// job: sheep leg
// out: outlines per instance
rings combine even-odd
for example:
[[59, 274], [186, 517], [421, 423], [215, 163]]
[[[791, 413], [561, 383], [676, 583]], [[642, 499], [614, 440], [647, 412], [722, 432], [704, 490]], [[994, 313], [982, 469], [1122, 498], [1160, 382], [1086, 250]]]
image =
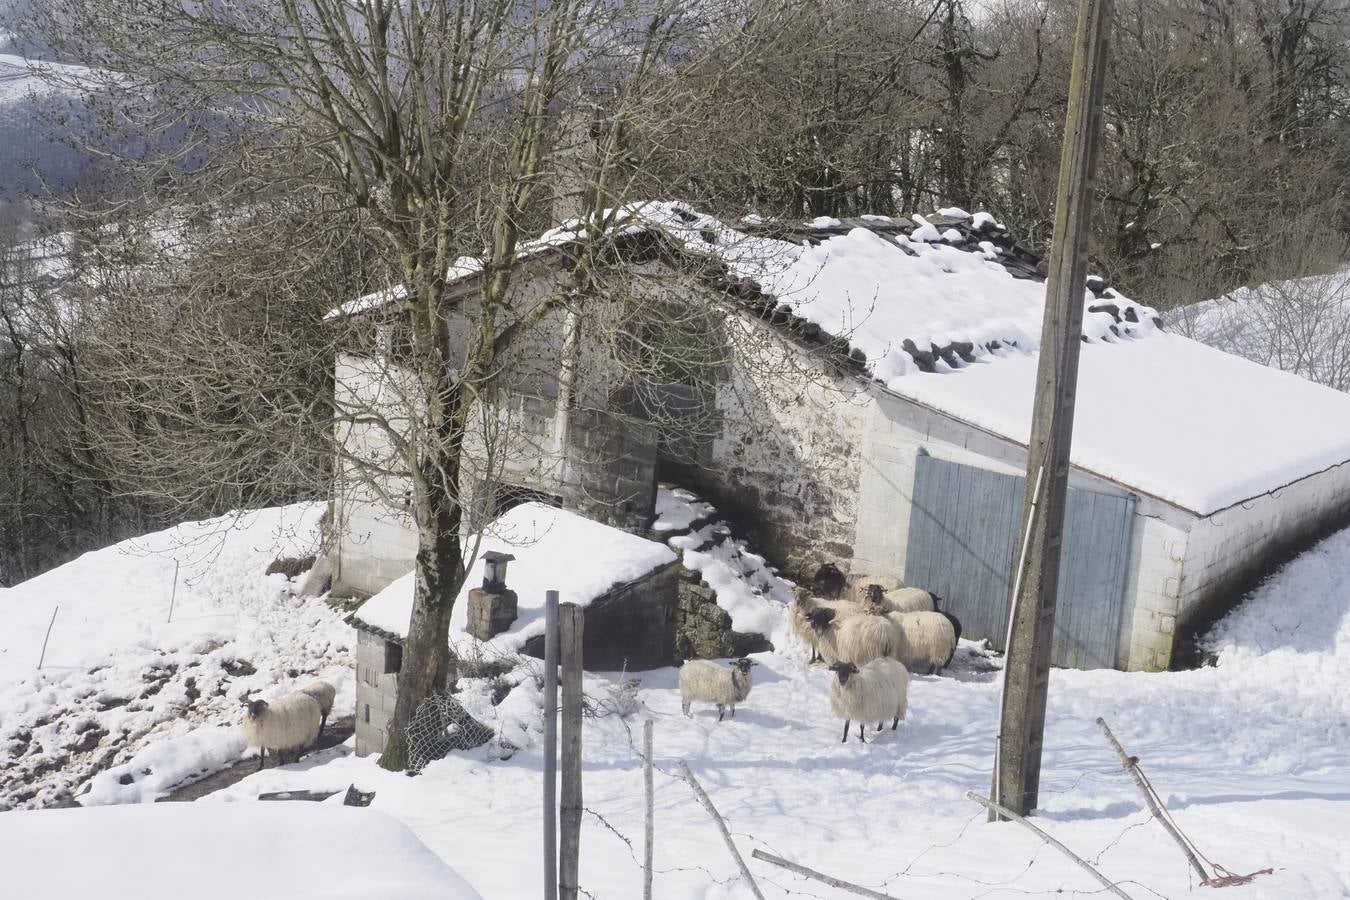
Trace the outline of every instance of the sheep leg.
[[265, 748], [260, 747], [259, 754], [259, 758], [258, 771], [262, 770], [264, 766], [265, 754]]
[[893, 720], [892, 731], [896, 730], [898, 726], [899, 717], [898, 716]]
[[884, 723], [883, 722], [879, 722], [876, 728], [876, 731], [881, 731]]
[[[323, 713], [321, 717], [321, 722], [319, 731], [317, 735], [321, 736], [326, 725], [327, 713]], [[316, 735], [316, 743], [318, 737]]]
[[859, 723], [859, 734], [860, 742], [866, 744], [865, 735], [865, 727], [863, 723]]
[[685, 717], [691, 717], [690, 709], [691, 707], [691, 703], [687, 701], [682, 703], [682, 710]]
[[848, 739], [849, 732], [851, 723], [848, 719], [845, 722], [844, 734], [842, 742], [846, 743]]
[[731, 715], [732, 718], [735, 718], [735, 711], [736, 707], [733, 703], [730, 707]]
[[725, 713], [725, 708], [723, 704], [717, 704], [718, 714], [719, 712], [718, 719], [719, 722], [723, 721], [724, 711]]

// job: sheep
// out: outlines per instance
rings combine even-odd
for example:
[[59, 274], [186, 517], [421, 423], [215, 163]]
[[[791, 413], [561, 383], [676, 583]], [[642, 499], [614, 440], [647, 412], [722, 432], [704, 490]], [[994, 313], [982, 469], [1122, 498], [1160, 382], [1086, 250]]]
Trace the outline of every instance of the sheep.
[[826, 563], [819, 567], [813, 578], [813, 584], [818, 594], [834, 599], [838, 599], [842, 597], [846, 584], [846, 578], [840, 569], [832, 563]]
[[300, 750], [311, 745], [318, 736], [322, 715], [318, 701], [308, 693], [295, 692], [275, 701], [249, 700], [246, 695], [243, 701], [246, 711], [242, 726], [243, 735], [249, 745], [259, 747], [259, 771], [264, 767], [266, 749], [273, 749], [278, 756], [279, 764], [284, 764], [285, 751], [294, 750], [298, 761]]
[[736, 705], [747, 698], [751, 689], [750, 668], [757, 664], [745, 657], [735, 661], [729, 669], [708, 660], [687, 660], [680, 669], [679, 678], [683, 714], [689, 717], [691, 704], [695, 700], [717, 704], [719, 722], [723, 720], [725, 709], [729, 706], [734, 719]]
[[837, 677], [831, 685], [831, 707], [835, 715], [846, 720], [842, 742], [847, 742], [851, 721], [859, 721], [859, 740], [865, 744], [865, 722], [878, 720], [877, 730], [881, 731], [883, 718], [893, 718], [892, 730], [897, 729], [899, 720], [905, 717], [907, 710], [908, 672], [902, 664], [893, 659], [881, 657], [859, 667], [849, 662], [838, 662], [830, 667]]
[[901, 587], [881, 594], [880, 600], [887, 608], [888, 612], [898, 612], [902, 613], [924, 611], [933, 611], [937, 609], [936, 597], [929, 592], [919, 588], [909, 587]]
[[321, 735], [326, 724], [326, 720], [333, 707], [336, 692], [334, 686], [324, 680], [317, 680], [301, 688], [300, 692], [313, 697], [319, 705], [321, 713], [321, 719], [319, 733]]
[[959, 634], [958, 623], [950, 614], [930, 611], [891, 613], [886, 617], [895, 627], [897, 639], [893, 655], [912, 671], [928, 674], [937, 674], [950, 663], [955, 651]]
[[862, 665], [878, 657], [894, 655], [896, 642], [895, 627], [883, 616], [865, 614], [861, 611], [840, 616], [837, 611], [827, 608], [819, 608], [807, 614], [815, 634], [817, 649], [822, 659], [829, 665], [842, 661]]
[[819, 649], [820, 635], [818, 630], [812, 623], [812, 615], [822, 609], [832, 610], [832, 618], [842, 618], [860, 611], [858, 604], [843, 600], [828, 600], [811, 597], [805, 589], [797, 588], [794, 593], [795, 599], [790, 612], [790, 623], [795, 634], [811, 648], [812, 654], [809, 663], [822, 658]]

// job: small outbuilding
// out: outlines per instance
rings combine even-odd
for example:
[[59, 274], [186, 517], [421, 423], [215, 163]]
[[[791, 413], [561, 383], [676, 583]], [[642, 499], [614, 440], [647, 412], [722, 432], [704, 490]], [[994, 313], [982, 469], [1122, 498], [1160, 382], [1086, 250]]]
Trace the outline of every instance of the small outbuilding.
[[[554, 507], [528, 501], [509, 510], [490, 525], [480, 541], [479, 560], [470, 566], [471, 575], [458, 596], [450, 624], [451, 642], [463, 660], [490, 661], [518, 653], [543, 658], [545, 591], [558, 590], [560, 602], [584, 607], [584, 650], [585, 668], [595, 671], [644, 670], [674, 664], [680, 596], [690, 580], [671, 547]], [[358, 632], [357, 671], [356, 752], [361, 755], [382, 752], [397, 690], [397, 680], [413, 602], [413, 577], [411, 573], [396, 580], [360, 606], [349, 620]]]

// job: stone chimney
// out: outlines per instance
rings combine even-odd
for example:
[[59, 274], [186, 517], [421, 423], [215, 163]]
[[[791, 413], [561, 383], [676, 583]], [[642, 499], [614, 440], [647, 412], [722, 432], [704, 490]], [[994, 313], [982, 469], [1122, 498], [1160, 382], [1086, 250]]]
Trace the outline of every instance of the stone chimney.
[[514, 560], [514, 556], [494, 551], [486, 551], [481, 558], [484, 564], [484, 574], [482, 586], [471, 590], [468, 596], [467, 631], [477, 639], [485, 641], [507, 630], [516, 619], [518, 614], [517, 594], [505, 586], [507, 563]]

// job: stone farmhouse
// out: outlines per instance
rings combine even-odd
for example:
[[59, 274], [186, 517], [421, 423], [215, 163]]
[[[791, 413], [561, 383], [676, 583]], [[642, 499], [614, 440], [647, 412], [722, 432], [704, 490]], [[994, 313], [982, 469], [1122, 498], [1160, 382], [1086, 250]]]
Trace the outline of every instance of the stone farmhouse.
[[[551, 505], [641, 536], [651, 524], [658, 480], [691, 486], [735, 519], [762, 553], [792, 576], [808, 579], [826, 562], [844, 571], [852, 584], [905, 582], [935, 591], [965, 624], [965, 636], [1003, 647], [1044, 297], [1040, 263], [989, 215], [950, 210], [905, 222], [878, 216], [787, 225], [750, 219], [730, 225], [676, 202], [628, 207], [610, 230], [612, 246], [590, 313], [550, 315], [510, 366], [510, 398], [489, 420], [515, 443], [466, 478], [481, 523], [524, 503]], [[1057, 665], [1155, 671], [1172, 665], [1182, 640], [1293, 551], [1350, 519], [1350, 397], [1172, 334], [1155, 311], [1090, 278], [1088, 286], [1054, 659]], [[376, 593], [411, 570], [416, 543], [400, 504], [396, 472], [375, 492], [349, 463], [335, 486], [335, 583], [355, 592]], [[396, 296], [387, 292], [351, 302], [332, 314], [368, 326], [379, 339], [338, 359], [339, 402], [380, 402], [392, 378], [383, 361], [397, 328]], [[578, 231], [564, 225], [524, 247], [516, 289], [522, 308], [558, 285], [571, 263]], [[466, 260], [457, 266], [445, 309], [454, 323], [471, 314], [478, 270]], [[340, 435], [353, 459], [385, 453], [380, 437], [355, 423]]]

